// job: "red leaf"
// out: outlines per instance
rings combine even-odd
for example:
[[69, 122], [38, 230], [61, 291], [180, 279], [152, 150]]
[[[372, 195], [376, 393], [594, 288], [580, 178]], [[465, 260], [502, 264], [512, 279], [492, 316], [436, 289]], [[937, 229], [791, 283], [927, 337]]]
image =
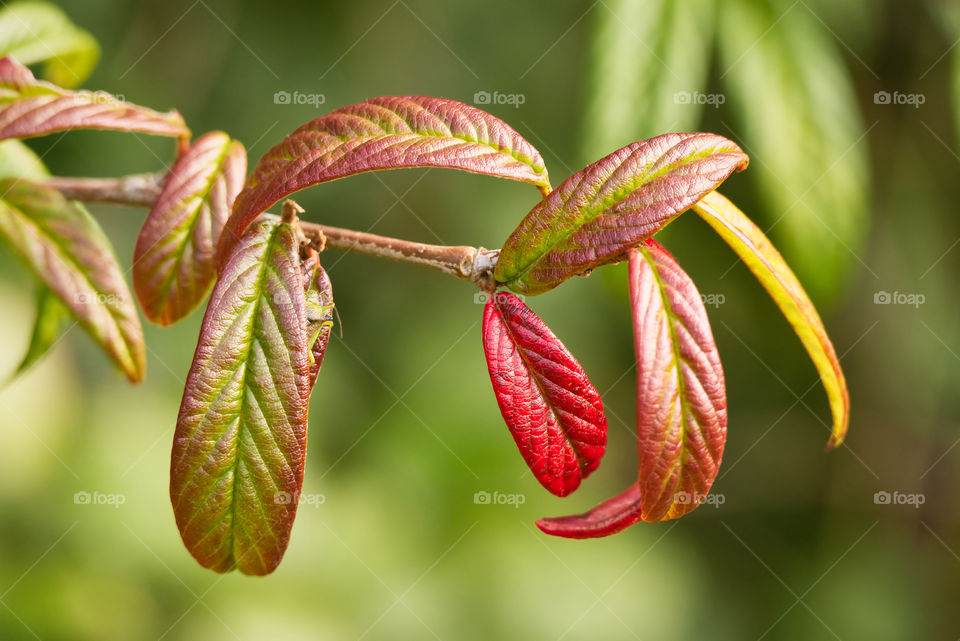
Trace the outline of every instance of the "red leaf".
[[641, 520], [653, 522], [678, 517], [694, 509], [707, 494], [718, 471], [726, 435], [727, 416], [723, 373], [702, 300], [693, 283], [661, 245], [650, 238], [640, 248], [629, 251], [630, 287], [634, 324], [638, 374], [637, 419], [639, 466], [638, 481], [624, 492], [581, 515], [542, 519], [536, 523], [544, 533], [569, 538], [601, 537], [615, 533]]
[[726, 438], [727, 418], [724, 376], [704, 305], [694, 284], [665, 248], [652, 239], [638, 249], [629, 251], [630, 286], [637, 360], [637, 430], [639, 442], [639, 479], [643, 508], [642, 519], [651, 522], [678, 517], [693, 510], [707, 494], [718, 471]]
[[528, 466], [543, 486], [558, 496], [568, 495], [598, 466], [605, 449], [607, 425], [600, 396], [579, 364], [541, 319], [511, 293], [496, 293], [486, 304], [483, 325], [484, 348], [491, 379], [501, 412]]
[[745, 168], [749, 159], [736, 144], [720, 136], [706, 133], [672, 133], [633, 143], [601, 159], [569, 177], [530, 211], [504, 243], [494, 273], [497, 282], [506, 284], [515, 291], [531, 295], [547, 291], [567, 279], [606, 264], [623, 260], [627, 251], [654, 234], [720, 184], [735, 170]]
[[639, 483], [635, 483], [619, 495], [604, 502], [583, 514], [560, 517], [540, 519], [535, 523], [544, 533], [560, 537], [577, 539], [602, 537], [614, 534], [641, 520], [641, 492]]
[[170, 171], [162, 190], [141, 228], [134, 255], [133, 274], [134, 287], [146, 317], [162, 325], [169, 325], [183, 318], [199, 304], [213, 285], [216, 273], [213, 261], [218, 241], [246, 172], [246, 153], [241, 143], [232, 140], [224, 132], [211, 132], [198, 138], [177, 160]]
[[31, 71], [11, 57], [0, 58], [0, 139], [33, 137], [70, 129], [109, 129], [181, 137], [189, 136], [189, 130], [178, 112], [160, 113], [150, 109], [122, 101], [104, 92], [70, 91], [49, 83], [36, 80]]
[[225, 253], [257, 216], [285, 196], [309, 186], [367, 171], [415, 167], [444, 167], [516, 180], [536, 185], [543, 191], [549, 191], [549, 179], [540, 153], [503, 121], [483, 111], [453, 100], [415, 96], [376, 97], [362, 103], [343, 107], [303, 125], [265, 155], [251, 174], [246, 187], [238, 198], [220, 250], [218, 264], [222, 265]]

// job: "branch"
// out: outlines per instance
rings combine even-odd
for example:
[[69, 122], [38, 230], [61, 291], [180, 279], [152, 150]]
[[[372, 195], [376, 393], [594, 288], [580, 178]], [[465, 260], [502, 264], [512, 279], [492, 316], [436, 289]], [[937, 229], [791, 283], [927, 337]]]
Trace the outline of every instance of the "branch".
[[118, 178], [90, 178], [50, 177], [45, 184], [58, 190], [69, 199], [90, 202], [98, 202], [133, 205], [152, 206], [159, 195], [165, 181], [165, 174], [137, 174]]
[[[427, 266], [463, 280], [471, 281], [484, 290], [490, 290], [494, 284], [492, 273], [497, 261], [499, 250], [487, 250], [481, 247], [431, 245], [314, 223], [300, 220], [299, 226], [304, 236], [320, 251], [327, 247]], [[57, 189], [69, 199], [91, 202], [152, 206], [159, 195], [165, 179], [164, 174], [140, 174], [114, 178], [92, 178], [54, 177], [47, 180], [46, 184]]]

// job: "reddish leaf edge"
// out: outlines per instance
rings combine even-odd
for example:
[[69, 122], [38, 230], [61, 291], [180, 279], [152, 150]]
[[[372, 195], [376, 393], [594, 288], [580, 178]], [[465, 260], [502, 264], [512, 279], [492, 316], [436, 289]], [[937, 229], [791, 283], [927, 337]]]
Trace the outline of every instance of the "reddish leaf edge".
[[567, 516], [544, 518], [536, 521], [537, 528], [547, 534], [564, 538], [580, 539], [605, 537], [617, 533], [642, 520], [641, 491], [639, 481], [618, 495], [581, 514]]

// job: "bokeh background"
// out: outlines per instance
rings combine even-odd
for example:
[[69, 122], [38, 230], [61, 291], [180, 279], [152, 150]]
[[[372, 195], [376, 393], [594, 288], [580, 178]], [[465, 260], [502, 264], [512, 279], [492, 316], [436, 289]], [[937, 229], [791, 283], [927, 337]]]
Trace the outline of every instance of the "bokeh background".
[[[492, 95], [487, 107], [542, 150], [554, 182], [632, 140], [668, 131], [703, 129], [731, 137], [751, 153], [752, 165], [721, 188], [774, 238], [819, 305], [851, 385], [851, 432], [843, 448], [825, 454], [830, 414], [813, 367], [773, 303], [727, 247], [696, 217], [683, 216], [661, 236], [712, 302], [709, 311], [727, 375], [730, 423], [723, 467], [713, 490], [719, 500], [674, 523], [641, 524], [606, 540], [571, 541], [548, 538], [534, 527], [535, 518], [583, 511], [627, 486], [635, 476], [634, 375], [625, 270], [610, 266], [529, 302], [579, 358], [603, 396], [611, 423], [605, 464], [571, 498], [553, 498], [529, 475], [497, 411], [479, 344], [481, 311], [470, 286], [424, 269], [331, 251], [326, 258], [341, 319], [312, 400], [305, 492], [324, 498], [301, 508], [285, 560], [267, 579], [215, 574], [198, 567], [181, 545], [167, 496], [169, 450], [180, 397], [202, 313], [168, 329], [146, 326], [150, 371], [146, 383], [130, 388], [83, 333], [73, 329], [37, 368], [0, 390], [0, 638], [121, 640], [270, 639], [957, 639], [960, 629], [955, 603], [960, 585], [960, 302], [955, 294], [960, 267], [960, 163], [955, 92], [960, 14], [950, 3], [853, 0], [606, 0], [564, 3], [494, 0], [481, 3], [392, 0], [363, 2], [76, 0], [57, 4], [101, 42], [103, 59], [86, 84], [159, 109], [178, 107], [195, 133], [221, 128], [247, 145], [252, 162], [296, 126], [336, 107], [379, 95], [413, 93], [473, 101], [479, 91]], [[298, 194], [311, 220], [437, 243], [498, 246], [538, 197], [529, 186], [439, 170], [359, 175]], [[79, 132], [30, 141], [55, 174], [107, 176], [162, 169], [173, 157], [172, 142], [128, 134]], [[14, 371], [30, 335], [35, 284], [6, 250], [0, 252], [0, 375]], [[143, 209], [95, 206], [123, 264], [129, 264]], [[121, 506], [75, 504], [75, 492], [122, 494]], [[523, 497], [510, 505], [475, 504], [480, 491]], [[314, 95], [313, 104], [276, 104], [275, 93]], [[886, 505], [881, 491], [910, 502]]]

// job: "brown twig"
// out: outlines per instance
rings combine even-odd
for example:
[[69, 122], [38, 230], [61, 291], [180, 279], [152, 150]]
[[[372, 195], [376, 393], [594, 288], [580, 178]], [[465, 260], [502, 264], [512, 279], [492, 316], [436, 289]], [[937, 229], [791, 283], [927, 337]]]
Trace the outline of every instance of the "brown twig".
[[[355, 252], [429, 267], [463, 280], [471, 281], [483, 290], [491, 290], [494, 284], [492, 273], [500, 251], [468, 246], [449, 246], [425, 244], [363, 232], [313, 223], [299, 220], [299, 230], [318, 252], [328, 248]], [[60, 190], [67, 198], [88, 202], [102, 202], [133, 205], [152, 206], [163, 187], [164, 176], [160, 174], [140, 174], [116, 178], [80, 178], [56, 177], [48, 179], [46, 184]], [[287, 200], [282, 211], [289, 218], [304, 211], [295, 202]]]

